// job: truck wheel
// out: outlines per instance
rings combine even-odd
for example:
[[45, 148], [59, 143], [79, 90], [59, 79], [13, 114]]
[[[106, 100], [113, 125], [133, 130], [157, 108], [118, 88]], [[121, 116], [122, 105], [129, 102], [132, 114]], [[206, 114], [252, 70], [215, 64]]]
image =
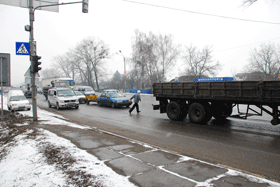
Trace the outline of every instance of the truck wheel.
[[186, 112], [184, 112], [184, 109], [181, 109], [180, 105], [176, 102], [173, 101], [167, 104], [167, 108], [166, 109], [167, 115], [171, 120], [178, 121], [183, 120], [186, 116]]
[[56, 109], [59, 110], [60, 108], [58, 102], [56, 105]]
[[212, 103], [211, 108], [212, 114], [213, 112], [213, 117], [218, 120], [223, 120], [230, 116], [232, 113], [232, 105], [229, 103]]
[[209, 114], [210, 112], [207, 107], [207, 106], [200, 103], [192, 103], [189, 108], [189, 117], [191, 121], [191, 122], [196, 123], [204, 123], [208, 122], [211, 118], [210, 117], [211, 115]]

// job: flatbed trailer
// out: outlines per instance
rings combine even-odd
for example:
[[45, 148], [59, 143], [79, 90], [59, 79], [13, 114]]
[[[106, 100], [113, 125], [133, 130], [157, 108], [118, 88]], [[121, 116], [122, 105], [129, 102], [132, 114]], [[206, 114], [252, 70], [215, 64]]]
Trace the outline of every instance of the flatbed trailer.
[[[194, 123], [206, 123], [213, 117], [219, 120], [229, 117], [236, 117], [246, 119], [250, 116], [255, 115], [261, 116], [265, 112], [272, 116], [271, 124], [274, 125], [280, 124], [280, 112], [278, 108], [280, 104], [280, 81], [224, 81], [220, 82], [177, 82], [155, 83], [153, 85], [153, 93], [160, 105], [153, 105], [153, 110], [160, 110], [160, 113], [167, 113], [167, 116], [172, 120], [183, 120], [188, 114], [190, 120]], [[247, 109], [245, 113], [241, 113], [239, 110], [239, 104], [243, 104], [247, 105]], [[231, 115], [233, 107], [237, 107], [238, 111], [238, 115]], [[251, 108], [252, 104], [261, 110], [259, 112]]]

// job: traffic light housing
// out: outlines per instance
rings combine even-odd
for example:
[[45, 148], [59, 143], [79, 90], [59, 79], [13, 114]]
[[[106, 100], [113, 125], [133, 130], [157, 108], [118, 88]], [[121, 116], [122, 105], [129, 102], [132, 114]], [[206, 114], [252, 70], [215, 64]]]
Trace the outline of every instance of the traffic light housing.
[[32, 60], [34, 64], [33, 71], [33, 72], [37, 72], [41, 70], [42, 68], [38, 66], [42, 64], [43, 63], [38, 61], [41, 59], [41, 56], [34, 55], [36, 56], [32, 56]]
[[88, 13], [88, 4], [89, 0], [82, 0], [82, 12], [84, 13]]

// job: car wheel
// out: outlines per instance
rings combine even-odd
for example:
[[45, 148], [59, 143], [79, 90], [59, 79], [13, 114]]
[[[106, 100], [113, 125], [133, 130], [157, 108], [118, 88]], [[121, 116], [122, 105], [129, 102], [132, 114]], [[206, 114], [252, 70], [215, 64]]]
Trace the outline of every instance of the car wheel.
[[51, 108], [52, 107], [49, 101], [48, 102], [48, 107]]
[[56, 105], [56, 109], [59, 110], [60, 108], [58, 102]]
[[87, 105], [91, 104], [90, 103], [89, 99], [88, 101], [87, 99]]
[[116, 108], [115, 103], [112, 102], [111, 105], [112, 108], [115, 108], [115, 106]]
[[26, 109], [29, 111], [32, 109], [30, 108]]
[[79, 107], [79, 105], [78, 105], [74, 108], [78, 109]]

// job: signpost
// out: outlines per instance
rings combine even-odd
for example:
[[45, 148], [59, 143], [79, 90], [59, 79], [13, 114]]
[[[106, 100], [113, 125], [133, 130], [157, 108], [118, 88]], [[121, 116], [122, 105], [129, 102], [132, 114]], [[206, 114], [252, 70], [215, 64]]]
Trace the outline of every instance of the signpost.
[[[19, 55], [30, 55], [31, 66], [30, 67], [31, 78], [32, 90], [32, 103], [33, 117], [33, 121], [37, 121], [37, 115], [36, 92], [36, 73], [42, 68], [38, 66], [42, 63], [38, 61], [42, 58], [36, 54], [36, 44], [34, 41], [34, 36], [33, 32], [34, 30], [33, 26], [34, 18], [34, 14], [35, 10], [43, 10], [54, 11], [58, 12], [58, 6], [61, 5], [66, 5], [71, 4], [82, 3], [82, 12], [84, 13], [88, 13], [88, 0], [77, 1], [77, 2], [62, 3], [58, 4], [59, 0], [16, 0], [10, 1], [4, 0], [0, 0], [0, 4], [29, 8], [29, 17], [30, 25], [25, 25], [25, 30], [31, 33], [30, 34], [29, 47], [27, 43], [23, 42], [17, 42], [16, 45], [16, 54]], [[52, 9], [53, 6], [55, 10]], [[52, 10], [47, 10], [50, 8]]]

